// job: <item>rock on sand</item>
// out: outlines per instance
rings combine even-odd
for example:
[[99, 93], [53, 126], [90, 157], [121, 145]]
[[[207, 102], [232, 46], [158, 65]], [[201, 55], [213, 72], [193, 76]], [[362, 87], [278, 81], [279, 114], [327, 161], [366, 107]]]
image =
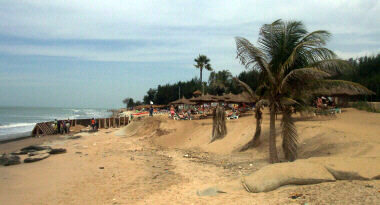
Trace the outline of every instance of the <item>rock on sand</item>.
[[20, 161], [20, 157], [15, 155], [12, 155], [4, 154], [0, 156], [0, 165], [6, 166], [19, 164], [21, 163]]

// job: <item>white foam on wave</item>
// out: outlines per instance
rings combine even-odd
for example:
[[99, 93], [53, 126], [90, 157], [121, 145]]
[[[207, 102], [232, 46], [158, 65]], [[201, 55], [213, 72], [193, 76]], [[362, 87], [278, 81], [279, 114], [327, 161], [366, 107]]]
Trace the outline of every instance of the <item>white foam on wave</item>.
[[35, 123], [10, 123], [12, 124], [4, 125], [0, 125], [0, 129], [7, 129], [12, 128], [23, 127], [27, 127], [34, 126], [37, 124]]

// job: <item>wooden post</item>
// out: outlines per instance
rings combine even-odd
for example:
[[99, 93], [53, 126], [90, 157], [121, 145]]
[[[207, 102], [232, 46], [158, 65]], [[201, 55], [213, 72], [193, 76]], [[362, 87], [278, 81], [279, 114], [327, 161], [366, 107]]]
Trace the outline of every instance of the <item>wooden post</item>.
[[108, 128], [112, 127], [111, 126], [111, 118], [108, 118], [109, 122], [108, 120]]
[[124, 119], [123, 123], [124, 127], [126, 124], [126, 115], [124, 115]]
[[114, 116], [113, 119], [113, 127], [116, 127], [116, 120]]
[[106, 124], [107, 126], [106, 122], [106, 118], [102, 119], [104, 120], [103, 124], [104, 122], [104, 126], [102, 127], [106, 128], [107, 127]]
[[121, 122], [121, 118], [119, 117], [118, 126], [119, 128], [121, 124], [120, 120]]

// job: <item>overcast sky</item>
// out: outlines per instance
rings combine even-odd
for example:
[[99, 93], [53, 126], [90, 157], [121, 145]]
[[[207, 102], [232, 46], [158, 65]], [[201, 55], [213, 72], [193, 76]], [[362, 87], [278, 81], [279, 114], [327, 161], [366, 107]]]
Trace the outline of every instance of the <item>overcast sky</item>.
[[211, 64], [215, 70], [229, 69], [234, 75], [244, 70], [236, 58], [234, 36], [247, 37], [251, 42], [256, 43], [261, 25], [272, 22], [280, 18], [284, 20], [302, 20], [310, 31], [322, 29], [329, 31], [334, 35], [327, 46], [344, 59], [351, 57], [376, 54], [380, 51], [380, 1], [374, 0], [294, 1], [172, 1], [80, 0], [56, 0], [52, 1], [32, 0], [0, 0], [0, 106], [102, 107], [107, 108], [114, 108], [122, 106], [121, 101], [126, 97], [132, 97], [140, 100], [149, 88], [162, 84], [191, 79], [200, 74], [193, 66], [193, 59], [199, 54], [206, 54], [211, 60]]

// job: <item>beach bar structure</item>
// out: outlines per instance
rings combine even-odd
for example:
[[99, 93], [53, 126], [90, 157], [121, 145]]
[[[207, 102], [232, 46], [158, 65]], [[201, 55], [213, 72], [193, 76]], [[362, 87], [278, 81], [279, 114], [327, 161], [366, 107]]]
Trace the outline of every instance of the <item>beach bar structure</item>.
[[[115, 128], [123, 126], [128, 125], [129, 119], [129, 117], [125, 116], [124, 117], [120, 117], [100, 118], [94, 120], [98, 123], [98, 127], [99, 129], [106, 128]], [[32, 131], [32, 137], [44, 135], [51, 135], [56, 134], [54, 129], [53, 127], [54, 121], [49, 121], [51, 122], [45, 122], [37, 123]], [[78, 119], [68, 120], [70, 123], [72, 128], [73, 127], [80, 125], [86, 127], [90, 126], [92, 118], [87, 118], [89, 119]]]

